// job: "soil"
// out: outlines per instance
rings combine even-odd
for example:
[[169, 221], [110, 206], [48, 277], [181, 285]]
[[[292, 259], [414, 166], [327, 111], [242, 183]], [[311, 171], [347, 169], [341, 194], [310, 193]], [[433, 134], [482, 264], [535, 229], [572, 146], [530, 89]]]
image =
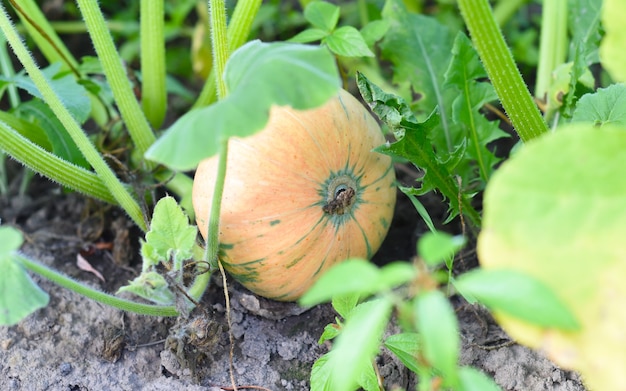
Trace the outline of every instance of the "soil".
[[[14, 326], [0, 328], [0, 390], [230, 390], [232, 386], [229, 370], [230, 346], [222, 282], [216, 275], [198, 310], [184, 323], [171, 318], [155, 318], [125, 313], [86, 299], [38, 277], [32, 277], [50, 296], [50, 304]], [[25, 196], [12, 195], [0, 199], [0, 218], [3, 224], [14, 225], [24, 232], [27, 240], [21, 251], [93, 287], [112, 292], [136, 276], [140, 267], [138, 252], [139, 233], [119, 210], [86, 199], [80, 195], [70, 194], [36, 177]], [[227, 284], [231, 300], [234, 379], [240, 390], [253, 386], [271, 390], [308, 390], [310, 367], [315, 360], [329, 349], [330, 343], [318, 345], [317, 341], [325, 325], [334, 320], [335, 314], [328, 304], [305, 310], [292, 303], [277, 303], [255, 296], [230, 280]], [[502, 331], [484, 309], [469, 305], [457, 296], [451, 299], [457, 310], [462, 340], [461, 364], [475, 366], [494, 378], [503, 390], [545, 390], [578, 391], [584, 388], [577, 374], [559, 369], [542, 355], [517, 344]], [[406, 197], [399, 193], [395, 219], [389, 235], [374, 261], [379, 264], [400, 259], [408, 260], [415, 256], [415, 242], [427, 229]], [[415, 377], [387, 352], [382, 351], [377, 362], [387, 390], [415, 388]], [[445, 207], [437, 196], [422, 198], [434, 219], [445, 218]], [[76, 262], [79, 254], [104, 276], [105, 281], [77, 267]], [[471, 268], [476, 262], [468, 251], [461, 268]], [[457, 221], [444, 227], [453, 232], [460, 229]], [[387, 332], [398, 332], [395, 325]]]

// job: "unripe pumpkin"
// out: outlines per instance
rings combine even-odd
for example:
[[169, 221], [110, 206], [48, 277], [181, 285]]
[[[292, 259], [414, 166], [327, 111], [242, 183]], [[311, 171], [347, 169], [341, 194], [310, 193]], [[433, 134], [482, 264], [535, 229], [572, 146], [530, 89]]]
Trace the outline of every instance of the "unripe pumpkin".
[[[375, 147], [385, 144], [385, 140], [377, 123], [362, 104], [346, 91], [342, 91], [319, 109], [300, 111], [287, 107], [272, 107], [266, 128], [247, 138], [233, 138], [229, 140], [225, 185], [222, 199], [219, 232], [220, 249], [219, 257], [226, 270], [245, 287], [262, 296], [281, 301], [289, 301], [298, 299], [323, 272], [336, 263], [352, 257], [371, 258], [381, 245], [392, 219], [396, 198], [394, 169], [390, 157], [371, 151]], [[198, 227], [203, 236], [207, 234], [207, 226], [217, 173], [217, 156], [201, 162], [195, 174], [193, 189], [193, 201]]]

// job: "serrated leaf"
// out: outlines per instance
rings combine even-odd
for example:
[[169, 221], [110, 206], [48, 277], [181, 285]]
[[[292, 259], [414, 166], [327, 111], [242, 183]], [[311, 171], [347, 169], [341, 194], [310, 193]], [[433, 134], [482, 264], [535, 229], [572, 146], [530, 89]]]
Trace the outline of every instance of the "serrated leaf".
[[117, 293], [126, 292], [132, 293], [140, 297], [161, 305], [168, 305], [173, 304], [175, 300], [175, 296], [164, 277], [155, 271], [145, 271], [127, 285], [118, 289]]
[[[77, 122], [82, 124], [88, 118], [91, 111], [91, 102], [85, 88], [78, 83], [74, 77], [70, 74], [61, 75], [59, 72], [61, 65], [60, 63], [54, 63], [42, 70], [50, 85], [55, 91], [64, 105], [69, 111]], [[36, 86], [28, 76], [24, 75], [16, 75], [10, 78], [0, 75], [0, 80], [14, 83], [16, 86], [25, 90], [32, 95], [43, 100], [43, 98]]]
[[410, 82], [414, 92], [421, 96], [418, 107], [417, 117], [428, 116], [438, 105], [442, 117], [447, 118], [447, 107], [454, 95], [444, 96], [443, 86], [444, 74], [450, 60], [453, 37], [449, 29], [438, 22], [433, 18], [409, 12], [401, 0], [391, 0], [386, 2], [382, 13], [383, 19], [389, 23], [389, 29], [380, 44], [384, 58], [389, 59], [394, 65], [394, 81], [399, 83]]
[[321, 40], [330, 34], [324, 30], [312, 28], [314, 29], [307, 29], [299, 33], [293, 37], [288, 40], [288, 42], [301, 43], [307, 43]]
[[457, 278], [455, 285], [461, 290], [469, 293], [481, 303], [494, 311], [507, 314], [542, 327], [558, 328], [565, 330], [578, 330], [581, 326], [572, 313], [547, 285], [527, 274], [509, 270], [482, 270], [478, 269], [467, 273]]
[[454, 311], [446, 297], [439, 291], [431, 291], [418, 296], [415, 302], [415, 320], [418, 331], [421, 337], [423, 355], [429, 363], [449, 381], [454, 381], [458, 374], [457, 365], [459, 354], [460, 343], [458, 325]]
[[[441, 162], [434, 151], [428, 136], [439, 123], [439, 116], [434, 113], [423, 123], [418, 123], [407, 103], [400, 97], [382, 91], [379, 87], [372, 83], [361, 73], [357, 73], [357, 85], [361, 94], [372, 110], [379, 118], [393, 130], [398, 140], [394, 143], [381, 146], [375, 150], [382, 153], [406, 159], [424, 171], [420, 187], [415, 190], [421, 194], [436, 189], [449, 200], [451, 213], [447, 221], [456, 215], [460, 209], [459, 198], [461, 198], [462, 208], [467, 216], [474, 222], [478, 223], [480, 218], [467, 199], [465, 195], [459, 197], [460, 191], [457, 183], [448, 168], [449, 162]], [[459, 150], [457, 154], [463, 152]]]
[[150, 230], [146, 235], [146, 242], [142, 244], [142, 255], [149, 258], [144, 258], [144, 271], [146, 268], [146, 262], [150, 265], [155, 265], [161, 262], [168, 262], [172, 261], [176, 264], [191, 258], [193, 253], [193, 248], [198, 232], [196, 226], [191, 226], [186, 215], [173, 197], [166, 196], [160, 199], [155, 207], [150, 226]]
[[574, 111], [572, 118], [572, 122], [590, 122], [596, 125], [612, 124], [621, 125], [626, 125], [626, 110], [623, 109], [626, 107], [626, 86], [620, 83], [611, 85], [606, 88], [601, 88], [593, 93], [583, 95], [578, 102]]
[[[486, 147], [490, 142], [508, 136], [505, 132], [500, 129], [498, 122], [487, 120], [480, 111], [485, 104], [498, 99], [493, 86], [489, 83], [476, 81], [488, 77], [470, 41], [463, 33], [459, 32], [456, 37], [452, 51], [453, 56], [446, 71], [444, 88], [455, 91], [456, 97], [452, 103], [452, 114], [451, 118], [455, 126], [450, 126], [450, 142], [454, 147], [466, 142], [460, 161], [455, 164], [455, 173], [460, 176], [466, 184], [480, 177], [482, 183], [480, 187], [472, 189], [474, 192], [482, 189], [491, 175], [495, 164], [500, 160]], [[446, 151], [450, 148], [445, 144], [446, 140], [439, 138], [439, 144], [435, 143], [437, 151]]]
[[40, 129], [44, 131], [51, 146], [54, 154], [63, 159], [86, 169], [91, 169], [91, 167], [69, 134], [50, 108], [42, 101], [38, 99], [33, 99], [19, 105], [15, 111], [16, 114], [23, 118], [35, 123]]
[[262, 129], [268, 121], [270, 106], [275, 105], [289, 105], [296, 109], [303, 110], [320, 106], [335, 94], [340, 86], [337, 68], [333, 57], [326, 48], [290, 43], [263, 43], [259, 41], [251, 41], [241, 47], [231, 55], [226, 68], [224, 78], [230, 94], [224, 99], [210, 106], [187, 113], [168, 129], [165, 134], [154, 143], [146, 154], [146, 158], [162, 163], [174, 169], [183, 171], [193, 169], [203, 159], [216, 154], [223, 140], [231, 136], [246, 137]]
[[391, 314], [392, 304], [389, 300], [382, 298], [363, 303], [356, 307], [345, 324], [341, 333], [337, 338], [327, 363], [330, 367], [329, 382], [332, 391], [349, 391], [354, 390], [356, 385], [360, 382], [362, 374], [371, 367], [373, 358], [377, 355], [382, 334]]
[[368, 47], [360, 32], [355, 28], [351, 26], [343, 26], [335, 30], [322, 40], [332, 52], [340, 56], [349, 57], [374, 57], [374, 54]]
[[461, 236], [453, 236], [444, 232], [439, 231], [432, 233], [430, 232], [421, 237], [418, 242], [418, 253], [423, 260], [428, 264], [433, 265], [438, 265], [448, 258], [453, 256], [465, 245], [465, 239]]
[[402, 363], [410, 370], [415, 373], [418, 373], [418, 363], [417, 358], [420, 351], [420, 336], [416, 333], [402, 333], [389, 336], [384, 343], [386, 348], [399, 358]]
[[601, 17], [602, 21], [602, 25], [605, 31], [600, 48], [600, 58], [603, 66], [609, 73], [614, 80], [618, 82], [626, 82], [626, 55], [623, 50], [626, 45], [626, 30], [622, 16], [626, 13], [626, 4], [620, 0], [604, 0], [602, 3]]
[[304, 14], [305, 19], [315, 27], [322, 30], [329, 32], [333, 30], [337, 24], [340, 16], [340, 8], [333, 4], [323, 1], [312, 1], [305, 7]]

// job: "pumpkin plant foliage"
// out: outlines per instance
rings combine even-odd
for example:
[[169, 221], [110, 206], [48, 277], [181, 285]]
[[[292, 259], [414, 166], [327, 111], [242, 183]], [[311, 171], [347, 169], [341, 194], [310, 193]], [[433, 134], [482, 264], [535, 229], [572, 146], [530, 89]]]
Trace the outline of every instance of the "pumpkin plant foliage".
[[221, 140], [233, 136], [243, 137], [249, 136], [263, 128], [268, 121], [270, 107], [274, 105], [290, 105], [297, 109], [305, 109], [319, 106], [333, 96], [339, 87], [338, 71], [330, 53], [324, 48], [291, 43], [265, 43], [258, 41], [251, 41], [233, 53], [226, 66], [224, 77], [229, 94], [225, 99], [207, 107], [190, 111], [178, 120], [146, 153], [146, 158], [162, 163], [169, 167], [180, 170], [189, 170], [195, 168], [200, 161], [216, 154]]

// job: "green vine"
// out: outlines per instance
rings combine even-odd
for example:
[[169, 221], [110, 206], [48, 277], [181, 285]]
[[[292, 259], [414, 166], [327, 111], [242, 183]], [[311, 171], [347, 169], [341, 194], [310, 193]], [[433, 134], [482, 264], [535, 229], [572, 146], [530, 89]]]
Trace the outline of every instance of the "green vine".
[[0, 3], [0, 28], [11, 46], [15, 55], [21, 63], [46, 102], [65, 128], [85, 158], [94, 169], [99, 177], [115, 198], [117, 202], [129, 215], [137, 225], [145, 231], [147, 227], [141, 207], [107, 164], [76, 121], [69, 112], [51, 86], [46, 77], [36, 64], [30, 53], [19, 36], [6, 11], [4, 5]]
[[[97, 2], [90, 0], [77, 0], [81, 12], [105, 74], [107, 81], [110, 86], [115, 100], [120, 110], [121, 115], [137, 150], [143, 156], [145, 152], [154, 142], [156, 138], [134, 94], [125, 69], [113, 41], [102, 13]], [[150, 163], [145, 162], [148, 168], [152, 167]]]
[[145, 114], [154, 129], [159, 129], [164, 119], [167, 107], [165, 56], [164, 27], [164, 0], [140, 0], [140, 33], [141, 45], [142, 105]]
[[522, 141], [526, 142], [548, 131], [547, 126], [517, 68], [515, 64], [511, 53], [507, 46], [489, 5], [488, 0], [459, 0], [458, 4], [477, 51], [500, 100], [510, 119], [512, 124]]

